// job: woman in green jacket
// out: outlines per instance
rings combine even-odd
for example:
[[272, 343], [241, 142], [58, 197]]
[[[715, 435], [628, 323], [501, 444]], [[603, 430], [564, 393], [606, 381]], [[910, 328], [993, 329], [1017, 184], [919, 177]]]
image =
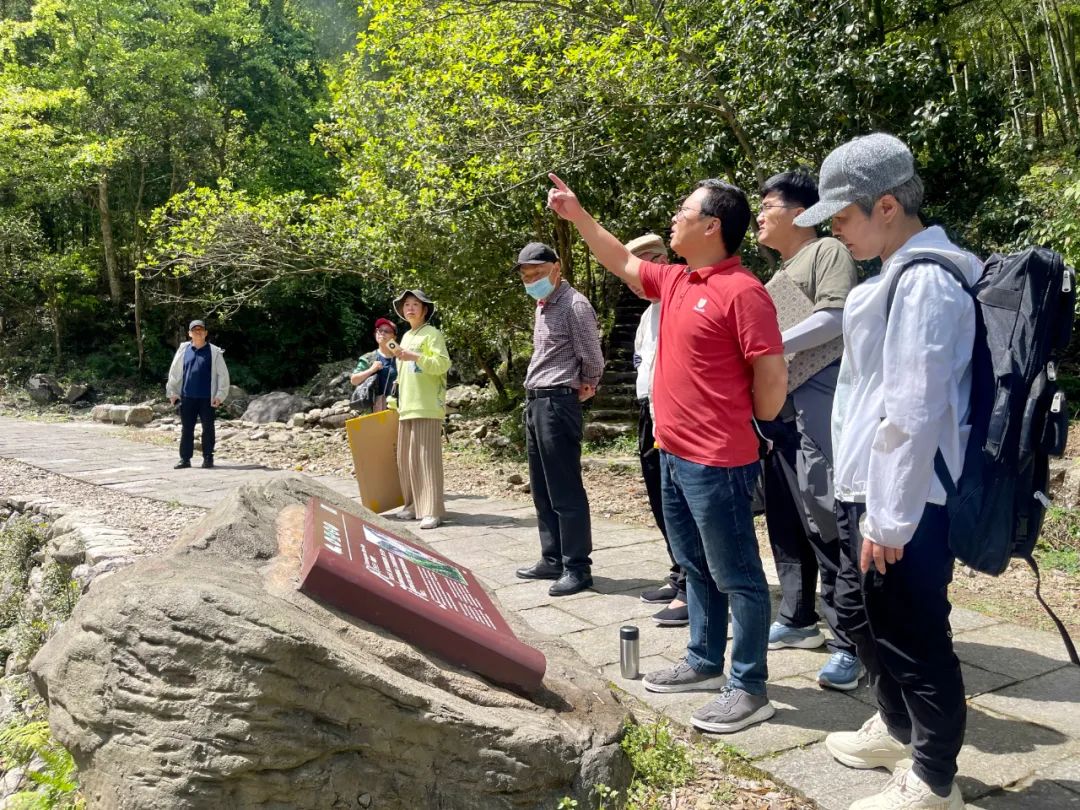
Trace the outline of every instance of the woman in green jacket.
[[442, 424], [445, 412], [446, 376], [451, 363], [443, 333], [428, 322], [434, 311], [434, 303], [419, 288], [403, 292], [394, 302], [395, 312], [410, 325], [396, 350], [399, 424], [397, 446], [397, 460], [404, 505], [397, 517], [406, 520], [421, 518], [420, 529], [430, 529], [440, 526], [445, 513], [443, 485]]

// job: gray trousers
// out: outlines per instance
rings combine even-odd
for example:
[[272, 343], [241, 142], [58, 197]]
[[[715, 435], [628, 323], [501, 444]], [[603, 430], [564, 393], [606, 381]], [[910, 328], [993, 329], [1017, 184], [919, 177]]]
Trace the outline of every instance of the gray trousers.
[[783, 423], [765, 431], [774, 442], [774, 449], [765, 462], [766, 521], [782, 594], [777, 620], [789, 626], [804, 627], [817, 623], [817, 581], [820, 574], [822, 613], [833, 635], [829, 649], [856, 654], [855, 644], [838, 619], [835, 605], [836, 579], [840, 569], [840, 551], [835, 513], [832, 466], [831, 413], [839, 367], [837, 361], [809, 379], [791, 394], [781, 419]]

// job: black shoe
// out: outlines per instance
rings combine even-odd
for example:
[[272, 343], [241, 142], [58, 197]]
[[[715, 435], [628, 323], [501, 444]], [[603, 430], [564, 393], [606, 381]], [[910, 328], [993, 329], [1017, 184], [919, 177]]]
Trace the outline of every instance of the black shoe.
[[687, 605], [683, 605], [678, 607], [668, 607], [653, 615], [653, 620], [660, 626], [685, 626], [689, 624], [689, 614]]
[[642, 592], [640, 598], [642, 602], [649, 604], [666, 604], [675, 599], [678, 595], [678, 589], [669, 582], [665, 582], [664, 584], [656, 588]]
[[174, 465], [174, 469], [183, 469], [190, 468], [191, 466], [190, 460], [181, 459], [178, 463]]
[[214, 467], [214, 462], [212, 457], [205, 457], [202, 462], [201, 467], [205, 469]]
[[548, 590], [549, 595], [555, 597], [575, 594], [593, 586], [593, 580], [588, 570], [567, 570]]
[[563, 569], [561, 565], [555, 565], [550, 563], [545, 560], [541, 560], [531, 566], [517, 569], [516, 576], [523, 579], [545, 579], [558, 580], [563, 574]]

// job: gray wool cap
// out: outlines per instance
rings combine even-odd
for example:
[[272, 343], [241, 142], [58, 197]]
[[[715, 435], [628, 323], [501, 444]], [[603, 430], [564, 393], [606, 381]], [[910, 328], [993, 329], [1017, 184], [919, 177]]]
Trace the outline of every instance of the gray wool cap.
[[915, 173], [913, 156], [908, 147], [896, 137], [883, 133], [875, 133], [856, 138], [833, 150], [825, 159], [821, 167], [819, 183], [819, 201], [794, 219], [796, 226], [810, 227], [830, 218], [849, 205], [860, 200], [877, 200], [881, 195], [911, 179]]

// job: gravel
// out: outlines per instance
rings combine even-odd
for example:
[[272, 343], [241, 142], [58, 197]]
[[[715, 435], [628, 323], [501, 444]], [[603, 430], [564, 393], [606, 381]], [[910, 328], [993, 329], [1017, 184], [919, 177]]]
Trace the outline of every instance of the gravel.
[[45, 496], [66, 504], [101, 512], [104, 523], [110, 527], [125, 530], [135, 542], [151, 553], [163, 550], [170, 545], [185, 526], [203, 516], [204, 510], [124, 494], [55, 474], [12, 460], [0, 458], [0, 494], [16, 496]]

